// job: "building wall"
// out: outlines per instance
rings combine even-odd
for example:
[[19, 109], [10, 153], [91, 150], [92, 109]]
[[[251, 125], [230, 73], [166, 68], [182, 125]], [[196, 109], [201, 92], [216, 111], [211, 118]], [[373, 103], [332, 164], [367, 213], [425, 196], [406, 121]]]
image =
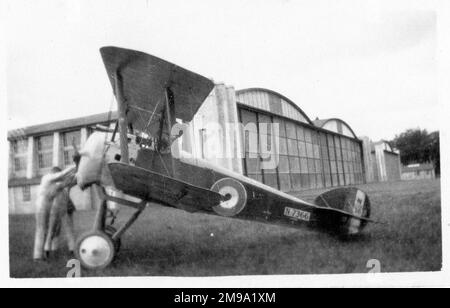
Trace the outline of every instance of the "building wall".
[[[37, 198], [37, 194], [39, 185], [29, 185], [30, 191], [30, 199], [25, 201], [24, 196], [24, 192], [25, 186], [21, 186], [11, 187], [8, 189], [9, 197], [9, 214], [33, 214], [36, 210], [36, 206], [35, 202]], [[72, 189], [70, 193], [71, 199], [78, 210], [87, 210], [92, 209], [91, 198], [91, 194], [90, 190], [82, 191], [76, 186]]]
[[435, 171], [433, 170], [423, 170], [419, 171], [403, 172], [401, 175], [401, 179], [404, 180], [414, 180], [431, 179], [435, 179]]
[[[10, 214], [30, 214], [35, 213], [35, 202], [37, 194], [38, 186], [36, 185], [30, 185], [26, 188], [28, 186], [21, 186], [11, 187], [8, 189], [9, 193], [9, 210]], [[24, 199], [24, 189], [29, 189], [30, 193], [30, 199]]]
[[371, 163], [373, 172], [373, 181], [371, 182], [380, 182], [380, 177], [379, 179], [380, 174], [379, 167], [379, 161], [377, 161], [375, 152], [371, 152], [370, 155], [371, 159]]
[[9, 213], [15, 213], [15, 201], [14, 190], [12, 188], [8, 188], [8, 192], [9, 208]]
[[401, 171], [400, 167], [399, 160], [400, 159], [398, 154], [387, 152], [384, 153], [385, 157], [386, 171], [388, 181], [397, 181], [401, 180]]
[[382, 141], [381, 142], [373, 143], [374, 150], [372, 150], [373, 157], [374, 163], [372, 164], [375, 174], [374, 178], [375, 182], [380, 182], [397, 181], [401, 180], [401, 169], [400, 152], [395, 152], [386, 142]]
[[367, 137], [360, 137], [360, 138], [363, 142], [363, 156], [365, 171], [365, 179], [366, 183], [370, 183], [375, 182], [378, 180], [378, 174], [377, 168], [376, 159], [374, 154], [372, 154], [372, 141]]
[[[83, 127], [60, 131], [51, 133], [47, 132], [41, 135], [29, 136], [19, 136], [15, 139], [9, 140], [10, 151], [9, 166], [9, 179], [17, 182], [13, 185], [9, 185], [8, 191], [9, 203], [9, 210], [10, 214], [31, 214], [35, 212], [36, 208], [36, 200], [40, 177], [48, 173], [53, 166], [58, 166], [63, 169], [72, 164], [72, 157], [73, 153], [72, 142], [68, 144], [66, 136], [70, 137], [71, 142], [73, 137], [77, 146], [81, 147], [87, 139], [88, 133], [88, 127]], [[74, 188], [71, 193], [72, 199], [78, 210], [91, 209], [90, 195], [89, 191], [82, 192]], [[26, 163], [25, 169], [16, 170], [17, 165], [14, 161], [18, 158], [23, 159]], [[19, 151], [15, 151], [15, 145], [18, 141], [23, 142], [26, 146], [22, 144]], [[29, 191], [29, 198], [25, 196], [28, 195], [27, 191]]]

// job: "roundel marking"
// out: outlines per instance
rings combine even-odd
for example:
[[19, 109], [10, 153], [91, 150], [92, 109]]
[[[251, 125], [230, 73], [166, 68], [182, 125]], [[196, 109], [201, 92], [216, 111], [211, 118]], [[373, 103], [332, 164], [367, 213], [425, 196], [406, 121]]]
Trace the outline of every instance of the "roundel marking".
[[230, 217], [235, 216], [241, 212], [245, 207], [247, 203], [247, 192], [243, 184], [237, 180], [232, 178], [224, 178], [219, 180], [212, 186], [211, 190], [215, 191], [224, 196], [228, 196], [227, 200], [220, 202], [221, 203], [213, 208], [214, 212], [222, 216]]

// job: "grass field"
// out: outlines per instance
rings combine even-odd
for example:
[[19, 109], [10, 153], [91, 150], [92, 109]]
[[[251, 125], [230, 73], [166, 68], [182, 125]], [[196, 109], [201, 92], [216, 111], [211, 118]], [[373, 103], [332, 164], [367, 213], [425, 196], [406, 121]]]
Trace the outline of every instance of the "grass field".
[[[102, 271], [94, 272], [83, 272], [83, 276], [206, 276], [272, 274], [319, 274], [367, 272], [366, 264], [369, 259], [379, 259], [382, 272], [437, 271], [442, 268], [440, 180], [370, 184], [359, 186], [368, 193], [372, 203], [372, 218], [388, 223], [369, 225], [357, 240], [343, 242], [332, 236], [308, 229], [295, 229], [200, 214], [191, 214], [178, 210], [156, 206], [149, 208], [123, 238], [123, 247], [112, 266]], [[11, 277], [66, 277], [66, 263], [69, 257], [62, 252], [48, 263], [34, 263], [31, 258], [34, 228], [33, 216], [10, 216], [10, 263]], [[77, 232], [88, 230], [92, 227], [93, 212], [78, 212], [76, 218]], [[293, 194], [310, 202], [317, 192], [304, 192]]]

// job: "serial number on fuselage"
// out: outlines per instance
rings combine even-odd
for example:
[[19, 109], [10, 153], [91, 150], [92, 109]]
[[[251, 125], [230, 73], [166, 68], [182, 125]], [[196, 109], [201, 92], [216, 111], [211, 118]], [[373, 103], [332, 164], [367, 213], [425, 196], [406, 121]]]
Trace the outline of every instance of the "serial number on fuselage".
[[299, 220], [307, 221], [309, 222], [311, 217], [311, 213], [297, 209], [292, 208], [288, 207], [285, 207], [284, 214], [285, 216]]

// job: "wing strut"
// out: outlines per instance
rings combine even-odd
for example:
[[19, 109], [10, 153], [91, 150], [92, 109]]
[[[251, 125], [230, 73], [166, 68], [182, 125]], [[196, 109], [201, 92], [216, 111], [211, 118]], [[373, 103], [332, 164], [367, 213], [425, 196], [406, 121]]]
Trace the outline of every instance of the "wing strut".
[[118, 121], [120, 133], [121, 162], [126, 163], [124, 164], [129, 164], [129, 160], [128, 137], [128, 129], [127, 110], [125, 102], [123, 95], [122, 83], [122, 79], [119, 71], [116, 71], [115, 78], [115, 92], [118, 105], [118, 113], [119, 119]]
[[[165, 108], [167, 120], [169, 146], [170, 148], [172, 145], [172, 135], [171, 137], [172, 132], [172, 128], [175, 122], [175, 108], [174, 95], [170, 88], [168, 86], [165, 90], [165, 97], [166, 103]], [[172, 177], [177, 178], [176, 171], [174, 167], [172, 154], [171, 152], [170, 159], [170, 166], [172, 174]]]

